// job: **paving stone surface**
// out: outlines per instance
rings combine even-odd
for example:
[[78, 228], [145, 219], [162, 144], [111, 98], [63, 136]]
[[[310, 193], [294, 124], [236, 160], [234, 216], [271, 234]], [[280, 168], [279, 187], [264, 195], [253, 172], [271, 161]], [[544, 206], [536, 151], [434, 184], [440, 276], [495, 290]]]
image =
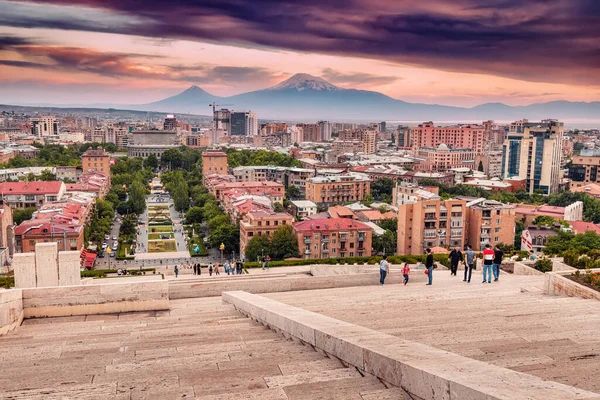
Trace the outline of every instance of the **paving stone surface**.
[[[264, 295], [275, 300], [409, 340], [423, 343], [475, 359], [594, 392], [600, 394], [600, 379], [590, 379], [592, 372], [600, 370], [600, 303], [596, 300], [548, 296], [533, 288], [542, 286], [544, 276], [516, 276], [502, 274], [498, 283], [482, 284], [480, 272], [475, 275], [470, 284], [462, 282], [462, 277], [451, 277], [447, 271], [436, 271], [433, 286], [426, 286], [422, 283], [315, 290], [306, 292], [273, 293]], [[521, 287], [529, 287], [528, 291], [522, 292]]]
[[362, 375], [309, 346], [289, 340], [239, 314], [232, 306], [223, 304], [220, 298], [173, 300], [169, 311], [37, 319], [26, 320], [20, 328], [0, 338], [0, 399], [28, 400], [101, 399], [136, 400], [152, 399], [255, 400], [312, 399], [364, 399], [373, 399], [374, 394], [382, 393], [381, 398], [393, 398], [400, 389], [388, 388], [376, 378]]

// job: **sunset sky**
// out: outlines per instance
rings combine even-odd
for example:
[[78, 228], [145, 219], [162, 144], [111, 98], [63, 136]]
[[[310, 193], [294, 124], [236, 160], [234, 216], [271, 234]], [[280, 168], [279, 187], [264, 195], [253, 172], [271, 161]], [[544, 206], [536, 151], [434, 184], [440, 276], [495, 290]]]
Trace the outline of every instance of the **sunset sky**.
[[147, 103], [175, 94], [194, 84], [216, 95], [230, 95], [272, 86], [298, 72], [320, 76], [338, 86], [377, 91], [404, 101], [470, 106], [495, 101], [515, 105], [556, 100], [600, 101], [600, 0], [328, 0], [256, 0], [158, 1], [110, 0], [0, 1], [0, 104], [84, 104], [107, 103], [122, 104]]

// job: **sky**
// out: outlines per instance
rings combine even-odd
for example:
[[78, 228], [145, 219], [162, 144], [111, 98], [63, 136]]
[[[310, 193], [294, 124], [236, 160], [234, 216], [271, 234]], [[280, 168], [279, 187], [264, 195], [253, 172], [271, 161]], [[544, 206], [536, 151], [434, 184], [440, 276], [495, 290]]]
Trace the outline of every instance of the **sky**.
[[10, 1], [0, 0], [0, 104], [143, 104], [176, 94], [194, 84], [215, 95], [226, 96], [273, 86], [296, 73], [306, 73], [319, 76], [340, 87], [378, 91], [394, 98], [412, 102], [469, 106], [490, 102], [520, 105], [557, 100], [600, 101], [600, 0], [276, 0], [143, 0], [98, 0]]

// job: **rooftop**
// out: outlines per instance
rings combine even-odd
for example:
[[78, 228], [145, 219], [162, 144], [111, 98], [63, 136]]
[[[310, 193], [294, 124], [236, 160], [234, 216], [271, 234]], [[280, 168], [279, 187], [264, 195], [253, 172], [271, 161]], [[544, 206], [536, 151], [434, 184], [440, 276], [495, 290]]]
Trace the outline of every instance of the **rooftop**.
[[31, 194], [58, 194], [64, 184], [62, 181], [32, 181], [30, 182], [4, 182], [0, 183], [0, 191], [3, 195], [18, 194], [16, 195]]
[[360, 230], [371, 231], [371, 228], [363, 223], [349, 218], [326, 218], [321, 219], [312, 219], [294, 223], [293, 225], [295, 230], [301, 232], [308, 232], [317, 230], [320, 231], [329, 231], [352, 230]]

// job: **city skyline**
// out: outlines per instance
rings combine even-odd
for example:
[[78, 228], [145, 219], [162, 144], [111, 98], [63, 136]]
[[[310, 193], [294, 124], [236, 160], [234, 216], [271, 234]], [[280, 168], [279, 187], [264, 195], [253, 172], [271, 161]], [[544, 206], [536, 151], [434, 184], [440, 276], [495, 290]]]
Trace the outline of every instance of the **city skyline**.
[[352, 1], [323, 4], [314, 1], [292, 2], [181, 2], [174, 8], [169, 2], [155, 1], [143, 8], [131, 1], [108, 2], [86, 1], [84, 5], [63, 0], [51, 5], [33, 2], [0, 1], [0, 102], [11, 104], [141, 104], [171, 96], [195, 84], [216, 95], [227, 96], [272, 86], [297, 73], [307, 73], [319, 76], [340, 87], [373, 90], [404, 101], [465, 106], [499, 101], [513, 106], [557, 100], [594, 101], [600, 98], [600, 61], [597, 49], [599, 6], [590, 0], [533, 2], [526, 4], [516, 1], [436, 0], [427, 4]]

